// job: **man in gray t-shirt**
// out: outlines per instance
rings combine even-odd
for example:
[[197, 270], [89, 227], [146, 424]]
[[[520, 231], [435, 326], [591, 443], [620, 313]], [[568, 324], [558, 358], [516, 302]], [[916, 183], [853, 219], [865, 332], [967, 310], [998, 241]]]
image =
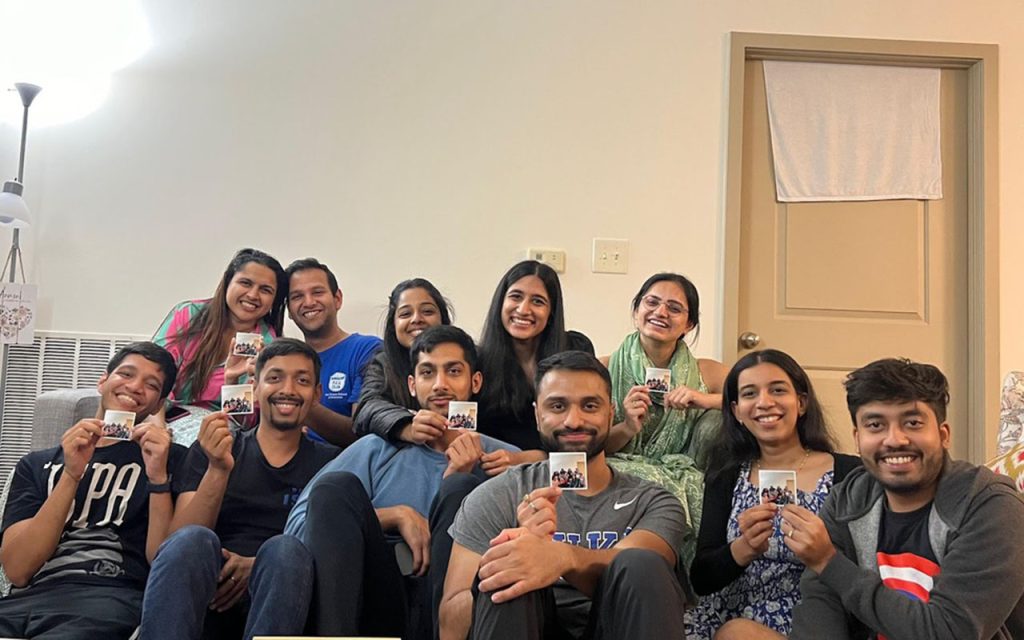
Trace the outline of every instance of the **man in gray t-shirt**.
[[465, 500], [450, 530], [454, 542], [440, 614], [441, 640], [462, 640], [470, 635], [477, 638], [569, 637], [618, 638], [684, 637], [682, 572], [676, 571], [685, 529], [685, 514], [679, 500], [658, 485], [610, 469], [602, 451], [614, 416], [607, 370], [591, 355], [568, 351], [540, 362], [537, 371], [537, 421], [542, 440], [549, 451], [586, 451], [588, 490], [566, 491], [551, 487], [548, 461], [515, 467], [475, 490]]

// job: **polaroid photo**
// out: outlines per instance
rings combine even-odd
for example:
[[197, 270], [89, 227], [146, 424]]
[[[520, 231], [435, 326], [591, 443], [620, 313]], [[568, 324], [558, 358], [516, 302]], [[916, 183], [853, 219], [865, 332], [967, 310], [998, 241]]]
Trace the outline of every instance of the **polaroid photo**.
[[129, 440], [133, 429], [136, 417], [136, 413], [123, 411], [107, 410], [104, 414], [102, 430], [103, 437], [111, 439], [122, 440]]
[[587, 471], [587, 460], [585, 452], [566, 452], [562, 453], [549, 453], [549, 469], [551, 473], [551, 485], [559, 487], [564, 490], [584, 490], [588, 488]]
[[253, 357], [257, 356], [264, 345], [263, 335], [255, 333], [238, 332], [235, 336], [235, 343], [233, 353], [235, 355], [246, 357]]
[[780, 507], [796, 503], [796, 472], [791, 470], [758, 470], [758, 479], [761, 504], [773, 503]]
[[671, 388], [671, 370], [667, 369], [651, 367], [647, 367], [645, 375], [645, 385], [649, 388], [651, 392], [658, 393], [667, 393]]
[[448, 429], [477, 430], [478, 403], [474, 401], [453, 401], [449, 402], [448, 421]]
[[240, 385], [226, 385], [222, 387], [221, 400], [221, 410], [228, 414], [233, 415], [249, 414], [253, 413], [254, 399], [253, 385], [249, 384], [244, 384]]

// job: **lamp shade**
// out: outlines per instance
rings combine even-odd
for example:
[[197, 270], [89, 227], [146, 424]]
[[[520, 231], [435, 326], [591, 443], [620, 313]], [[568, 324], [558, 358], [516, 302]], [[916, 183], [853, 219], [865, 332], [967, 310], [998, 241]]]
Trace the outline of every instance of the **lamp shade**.
[[4, 183], [3, 190], [0, 194], [0, 226], [18, 228], [25, 228], [31, 225], [31, 214], [26, 204], [21, 196], [22, 190], [21, 184], [15, 181], [8, 181]]

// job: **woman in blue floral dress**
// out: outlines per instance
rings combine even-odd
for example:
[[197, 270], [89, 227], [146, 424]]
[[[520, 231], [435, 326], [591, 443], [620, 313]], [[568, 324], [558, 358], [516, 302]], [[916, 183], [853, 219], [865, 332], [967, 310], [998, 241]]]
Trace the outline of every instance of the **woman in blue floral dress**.
[[[805, 568], [785, 544], [779, 526], [778, 508], [787, 501], [794, 501], [817, 514], [832, 486], [861, 463], [858, 457], [837, 454], [821, 408], [806, 373], [790, 356], [775, 349], [749, 353], [738, 361], [726, 377], [723, 392], [723, 426], [711, 448], [696, 555], [690, 571], [693, 587], [702, 599], [688, 614], [688, 639], [709, 640], [726, 621], [740, 617], [754, 620], [786, 636], [790, 631], [793, 607], [799, 600], [799, 578]], [[792, 484], [776, 489], [767, 485], [768, 471]]]

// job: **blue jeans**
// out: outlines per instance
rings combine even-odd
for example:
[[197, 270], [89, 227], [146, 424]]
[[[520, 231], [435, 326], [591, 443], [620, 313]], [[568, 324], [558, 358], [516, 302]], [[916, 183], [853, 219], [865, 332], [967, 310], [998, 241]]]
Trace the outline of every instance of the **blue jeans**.
[[217, 588], [217, 579], [223, 563], [220, 540], [215, 533], [204, 527], [190, 526], [173, 533], [161, 546], [151, 567], [142, 606], [141, 640], [198, 640], [203, 637], [216, 637], [230, 640], [243, 636], [247, 640], [256, 635], [300, 635], [304, 630], [314, 579], [313, 557], [297, 537], [278, 535], [264, 542], [257, 554], [249, 581], [248, 596], [222, 615], [208, 610]]

